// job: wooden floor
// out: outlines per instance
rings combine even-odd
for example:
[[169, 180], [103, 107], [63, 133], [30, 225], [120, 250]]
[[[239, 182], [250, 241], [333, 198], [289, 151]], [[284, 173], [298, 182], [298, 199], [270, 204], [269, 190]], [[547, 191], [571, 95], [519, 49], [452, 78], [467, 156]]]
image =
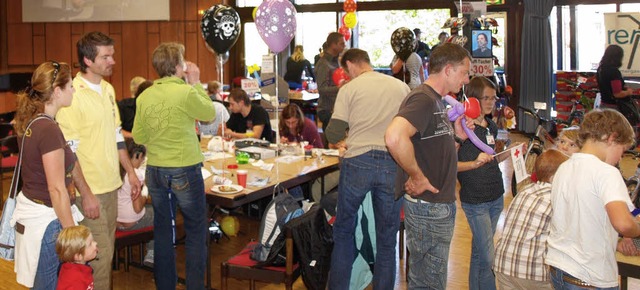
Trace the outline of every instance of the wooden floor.
[[[470, 250], [471, 234], [463, 211], [458, 203], [454, 235], [451, 247], [449, 260], [448, 289], [468, 289], [468, 277]], [[210, 247], [212, 254], [212, 286], [220, 290], [220, 263], [241, 250], [248, 241], [257, 238], [259, 224], [258, 220], [240, 216], [240, 231], [237, 237], [223, 238], [217, 243], [213, 243]], [[155, 289], [152, 273], [147, 271], [132, 267], [129, 272], [124, 272], [122, 265], [119, 271], [113, 271], [114, 290], [133, 289]], [[27, 289], [15, 283], [15, 274], [13, 270], [13, 263], [0, 259], [0, 290], [7, 289]], [[398, 260], [397, 280], [395, 289], [406, 289], [404, 260]], [[622, 163], [623, 172], [628, 176], [632, 173], [638, 161], [625, 158]], [[184, 277], [184, 246], [179, 246], [177, 250], [178, 270], [181, 276]], [[233, 279], [229, 279], [229, 289], [248, 289], [250, 284], [246, 281], [240, 281]], [[284, 289], [283, 285], [276, 285], [257, 283], [258, 289]], [[629, 289], [635, 289], [640, 290], [640, 282], [634, 279], [630, 279]], [[294, 285], [294, 289], [306, 289], [301, 279], [298, 279]], [[507, 208], [512, 198], [509, 191], [505, 195], [505, 209]], [[499, 222], [498, 228], [500, 233], [503, 224], [504, 216], [504, 211]], [[9, 184], [5, 176], [4, 185], [4, 191], [7, 192]], [[184, 285], [179, 285], [178, 289], [185, 289]], [[371, 289], [370, 285], [367, 289]]]

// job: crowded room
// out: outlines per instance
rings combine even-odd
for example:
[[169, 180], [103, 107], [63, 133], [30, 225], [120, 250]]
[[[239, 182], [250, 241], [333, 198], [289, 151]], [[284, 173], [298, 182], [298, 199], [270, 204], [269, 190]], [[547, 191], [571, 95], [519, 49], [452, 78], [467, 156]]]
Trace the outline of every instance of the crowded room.
[[640, 63], [636, 54], [640, 37], [640, 0], [603, 0], [129, 0], [0, 0], [0, 281], [0, 289], [232, 289], [468, 289], [472, 290], [549, 289], [640, 289]]

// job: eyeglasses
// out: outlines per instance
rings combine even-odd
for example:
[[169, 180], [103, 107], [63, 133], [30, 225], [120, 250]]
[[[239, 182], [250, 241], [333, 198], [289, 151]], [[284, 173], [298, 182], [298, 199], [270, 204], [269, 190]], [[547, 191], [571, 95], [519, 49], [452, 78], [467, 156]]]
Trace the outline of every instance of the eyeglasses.
[[484, 101], [495, 100], [497, 101], [499, 98], [495, 95], [493, 96], [486, 96], [480, 97], [480, 100]]
[[53, 87], [54, 84], [60, 69], [60, 65], [59, 63], [55, 61], [51, 61], [53, 68], [54, 66], [53, 78], [52, 76], [51, 86]]

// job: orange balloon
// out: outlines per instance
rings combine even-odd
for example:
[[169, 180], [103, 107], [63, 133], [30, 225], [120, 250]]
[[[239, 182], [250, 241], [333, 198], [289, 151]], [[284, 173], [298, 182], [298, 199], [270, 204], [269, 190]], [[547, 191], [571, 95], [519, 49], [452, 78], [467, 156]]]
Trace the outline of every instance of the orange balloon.
[[353, 0], [346, 0], [343, 5], [343, 10], [346, 12], [355, 12], [357, 8], [357, 3]]
[[480, 104], [478, 99], [473, 97], [469, 98], [468, 99], [468, 100], [464, 102], [465, 114], [468, 118], [474, 119], [480, 116], [481, 112]]

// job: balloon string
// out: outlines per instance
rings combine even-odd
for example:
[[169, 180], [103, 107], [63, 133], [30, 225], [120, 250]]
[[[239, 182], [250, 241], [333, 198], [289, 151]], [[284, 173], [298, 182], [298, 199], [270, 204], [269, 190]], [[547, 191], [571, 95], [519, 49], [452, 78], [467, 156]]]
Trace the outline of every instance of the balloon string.
[[[217, 53], [218, 63], [219, 61], [220, 77], [220, 83], [222, 87], [223, 92], [224, 90], [224, 80], [223, 75], [224, 73], [223, 60], [219, 53], [218, 55]], [[223, 152], [224, 153], [225, 145], [226, 145], [225, 136], [225, 121], [221, 122], [222, 126], [221, 127], [222, 132], [220, 132], [222, 137], [222, 140], [221, 140]], [[222, 167], [222, 177], [225, 178], [226, 159], [226, 155], [227, 154], [223, 154]]]
[[[275, 106], [274, 110], [276, 123], [278, 127], [276, 129], [276, 156], [279, 156], [280, 145], [279, 126], [279, 97], [278, 99], [279, 93], [279, 86], [278, 63], [278, 53], [275, 53], [275, 66], [274, 64], [276, 82], [275, 80], [276, 85], [275, 90]], [[276, 182], [279, 183], [279, 162], [276, 161]], [[273, 100], [271, 104], [274, 104]]]

